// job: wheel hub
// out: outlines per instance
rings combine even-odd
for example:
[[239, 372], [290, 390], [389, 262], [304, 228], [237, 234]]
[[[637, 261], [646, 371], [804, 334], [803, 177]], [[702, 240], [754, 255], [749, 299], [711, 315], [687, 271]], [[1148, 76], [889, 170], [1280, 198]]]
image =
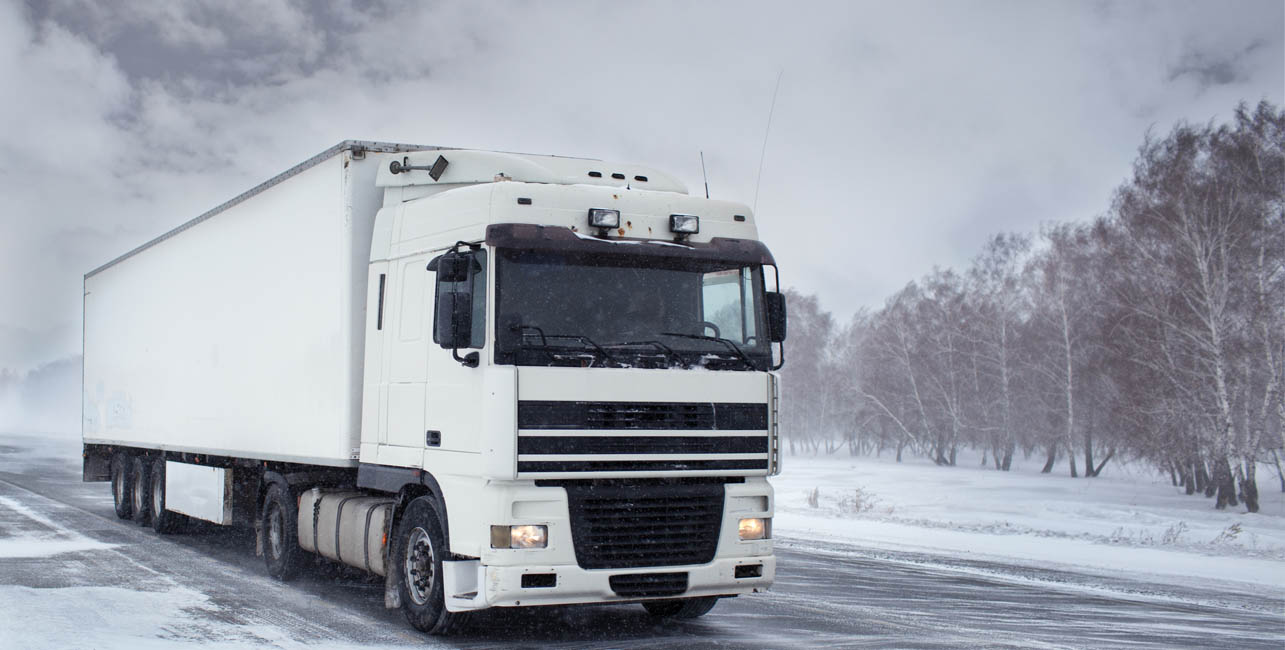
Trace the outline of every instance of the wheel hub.
[[137, 472], [134, 477], [134, 488], [132, 498], [133, 505], [136, 511], [141, 512], [145, 506], [144, 497], [144, 487], [141, 472]]
[[154, 474], [152, 482], [152, 511], [154, 517], [163, 512], [164, 508], [163, 502], [164, 496], [163, 492], [164, 488], [163, 481], [163, 477]]
[[416, 527], [409, 535], [404, 566], [405, 572], [405, 580], [410, 597], [418, 605], [423, 605], [428, 602], [434, 578], [435, 561], [433, 548], [428, 535], [424, 529]]
[[283, 533], [282, 516], [280, 508], [274, 504], [269, 513], [269, 539], [271, 551], [274, 558], [281, 557], [283, 550]]

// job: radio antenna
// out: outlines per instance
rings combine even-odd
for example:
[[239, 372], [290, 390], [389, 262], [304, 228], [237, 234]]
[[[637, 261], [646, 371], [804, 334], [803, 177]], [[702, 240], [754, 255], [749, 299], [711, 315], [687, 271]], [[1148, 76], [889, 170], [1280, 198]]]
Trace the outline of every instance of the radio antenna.
[[702, 149], [700, 152], [700, 157], [702, 169], [702, 173], [704, 181], [705, 193], [705, 198], [709, 199], [710, 197], [708, 181]]
[[771, 104], [764, 136], [760, 159], [760, 163], [756, 180], [755, 195], [753, 209], [757, 214], [757, 203], [761, 181], [761, 177], [772, 119], [783, 72], [783, 67], [778, 74]]

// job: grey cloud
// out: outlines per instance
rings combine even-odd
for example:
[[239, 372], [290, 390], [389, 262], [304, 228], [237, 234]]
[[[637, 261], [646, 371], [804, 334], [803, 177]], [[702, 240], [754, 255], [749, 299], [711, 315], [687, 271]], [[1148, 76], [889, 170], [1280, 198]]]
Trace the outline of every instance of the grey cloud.
[[[80, 274], [346, 137], [632, 160], [672, 171], [694, 189], [702, 187], [698, 152], [704, 150], [714, 197], [752, 201], [776, 72], [784, 70], [759, 189], [759, 227], [781, 263], [784, 283], [815, 292], [843, 319], [937, 265], [963, 265], [993, 230], [1034, 230], [1045, 220], [1090, 217], [1105, 208], [1147, 125], [1227, 114], [1238, 99], [1282, 99], [1281, 4], [1247, 1], [1235, 13], [1204, 3], [801, 3], [731, 3], [123, 2], [58, 1], [18, 6], [0, 3], [0, 88], [27, 101], [0, 103], [0, 120], [14, 135], [0, 142], [0, 190], [9, 200], [0, 222], [0, 350], [0, 368], [22, 369], [79, 351]], [[1206, 61], [1236, 60], [1237, 76], [1200, 94], [1166, 77], [1188, 52], [1205, 52]]]
[[1176, 81], [1183, 78], [1189, 78], [1195, 81], [1202, 91], [1210, 87], [1231, 84], [1244, 81], [1250, 77], [1251, 70], [1247, 64], [1250, 56], [1257, 51], [1263, 49], [1266, 44], [1260, 40], [1256, 40], [1240, 51], [1228, 52], [1212, 52], [1196, 49], [1187, 50], [1178, 62], [1172, 66], [1167, 77], [1168, 81]]

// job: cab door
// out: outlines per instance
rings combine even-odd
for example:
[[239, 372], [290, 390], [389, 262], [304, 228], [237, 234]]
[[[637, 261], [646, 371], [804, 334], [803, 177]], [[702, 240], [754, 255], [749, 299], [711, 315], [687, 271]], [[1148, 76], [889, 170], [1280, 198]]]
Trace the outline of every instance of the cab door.
[[[486, 249], [457, 251], [467, 258], [466, 277], [455, 279], [444, 277], [440, 268], [435, 272], [434, 313], [433, 320], [434, 340], [428, 351], [429, 367], [425, 416], [427, 445], [423, 460], [425, 469], [450, 473], [463, 473], [471, 470], [481, 449], [480, 432], [482, 419], [483, 383], [486, 366], [490, 365], [487, 353], [488, 293], [490, 266]], [[443, 340], [444, 328], [449, 328], [452, 305], [458, 308], [458, 297], [467, 294], [469, 303], [466, 332], [459, 332], [458, 347], [449, 347], [450, 341]]]
[[433, 286], [431, 273], [426, 270], [428, 255], [418, 255], [393, 262], [393, 301], [396, 306], [392, 316], [391, 330], [384, 363], [387, 370], [387, 423], [382, 432], [378, 457], [381, 464], [418, 466], [425, 441], [425, 426], [424, 419], [431, 333], [429, 329]]

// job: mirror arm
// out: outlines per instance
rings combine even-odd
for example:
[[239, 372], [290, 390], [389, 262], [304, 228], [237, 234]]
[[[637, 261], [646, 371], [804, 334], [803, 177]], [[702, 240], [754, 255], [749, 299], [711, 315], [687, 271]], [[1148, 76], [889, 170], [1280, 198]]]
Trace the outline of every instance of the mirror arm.
[[452, 357], [462, 365], [466, 367], [473, 368], [478, 367], [480, 360], [480, 355], [476, 351], [468, 353], [462, 357], [458, 354], [458, 348], [452, 348]]

